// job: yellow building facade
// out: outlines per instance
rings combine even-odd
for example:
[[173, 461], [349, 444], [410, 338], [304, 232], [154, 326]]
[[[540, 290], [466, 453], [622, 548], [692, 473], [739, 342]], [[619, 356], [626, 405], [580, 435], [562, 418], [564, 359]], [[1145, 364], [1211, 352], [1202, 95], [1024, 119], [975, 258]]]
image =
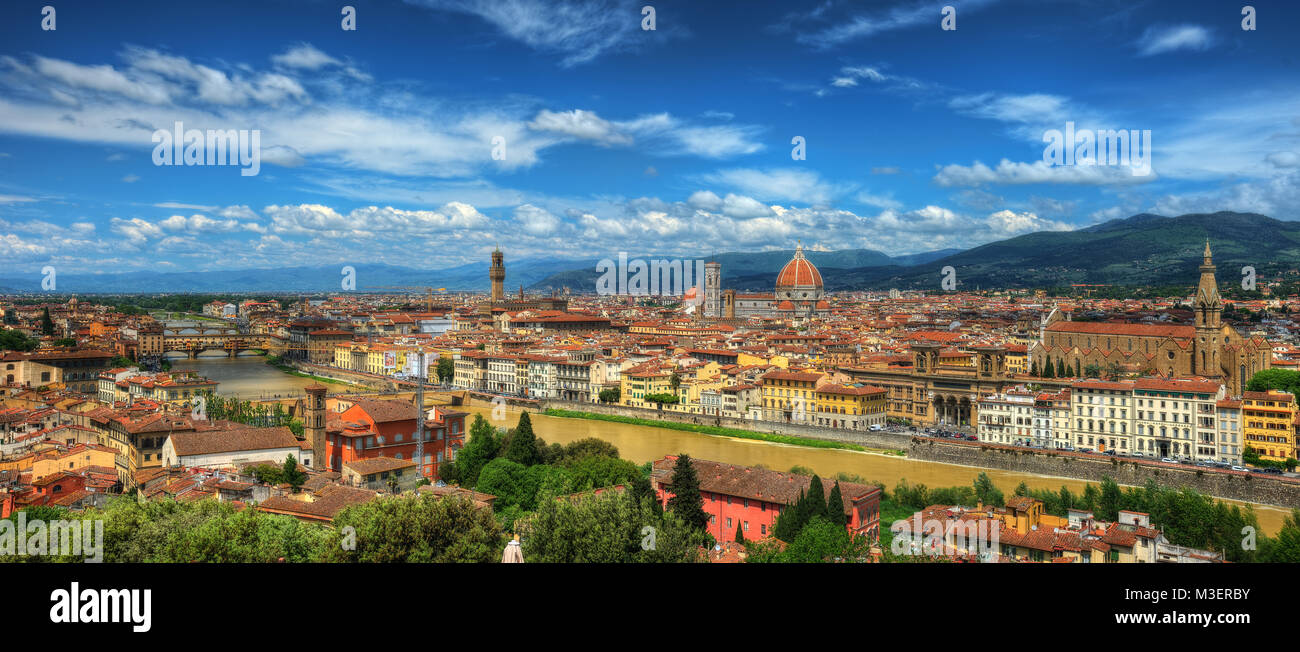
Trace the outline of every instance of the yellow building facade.
[[1267, 392], [1244, 392], [1242, 400], [1242, 418], [1245, 443], [1256, 451], [1261, 459], [1280, 461], [1296, 457], [1294, 426], [1297, 409], [1294, 395], [1286, 391], [1271, 390]]

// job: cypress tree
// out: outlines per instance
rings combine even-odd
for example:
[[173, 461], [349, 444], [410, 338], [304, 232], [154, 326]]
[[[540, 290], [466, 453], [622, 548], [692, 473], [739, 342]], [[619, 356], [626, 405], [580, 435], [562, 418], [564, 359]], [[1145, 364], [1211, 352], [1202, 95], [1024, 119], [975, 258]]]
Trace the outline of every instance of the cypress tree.
[[682, 453], [676, 462], [671, 483], [667, 485], [667, 490], [674, 495], [668, 501], [668, 508], [689, 525], [699, 530], [706, 530], [710, 516], [703, 511], [703, 501], [699, 487], [699, 481], [689, 455]]
[[845, 512], [843, 502], [839, 481], [837, 480], [830, 493], [827, 500], [827, 514], [828, 518], [832, 523], [843, 527], [847, 526], [849, 521], [848, 516]]
[[745, 541], [742, 525], [741, 523], [737, 523], [737, 528], [735, 534], [734, 541], [739, 544], [744, 545]]
[[1078, 378], [1083, 376], [1082, 375], [1080, 364], [1080, 361], [1076, 359], [1074, 367], [1074, 377]]
[[1067, 377], [1068, 372], [1066, 368], [1065, 363], [1063, 358], [1057, 360], [1057, 377], [1063, 378]]
[[1045, 367], [1043, 373], [1043, 378], [1054, 378], [1055, 376], [1054, 367], [1051, 359], [1049, 355], [1046, 360]]
[[55, 327], [50, 316], [49, 307], [44, 307], [41, 322], [41, 330], [43, 335], [53, 335], [55, 332]]
[[1034, 377], [1039, 377], [1039, 370], [1037, 361], [1036, 360], [1031, 363], [1030, 375]]
[[793, 505], [787, 505], [778, 516], [773, 528], [773, 536], [780, 540], [788, 543], [792, 542], [807, 522], [807, 518], [804, 514], [806, 509], [805, 493], [801, 490], [798, 500]]
[[805, 511], [806, 517], [801, 526], [806, 524], [808, 520], [816, 516], [827, 517], [825, 495], [823, 485], [819, 477], [815, 473], [812, 477], [806, 499], [807, 503], [807, 507]]
[[521, 415], [518, 423], [510, 440], [506, 453], [506, 458], [510, 460], [525, 466], [531, 466], [540, 462], [536, 444], [536, 438], [533, 432], [529, 415], [525, 410]]

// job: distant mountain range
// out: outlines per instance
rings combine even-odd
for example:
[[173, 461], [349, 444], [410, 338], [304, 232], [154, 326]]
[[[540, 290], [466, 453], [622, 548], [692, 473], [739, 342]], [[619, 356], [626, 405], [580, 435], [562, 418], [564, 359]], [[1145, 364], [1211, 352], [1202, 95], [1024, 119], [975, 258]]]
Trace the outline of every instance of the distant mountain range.
[[[1194, 285], [1206, 239], [1210, 239], [1221, 284], [1232, 282], [1243, 266], [1254, 266], [1259, 277], [1300, 266], [1300, 222], [1279, 221], [1260, 214], [1221, 212], [1168, 217], [1144, 213], [1074, 231], [1032, 233], [966, 250], [949, 249], [895, 257], [874, 250], [806, 251], [807, 257], [820, 268], [827, 290], [890, 289], [940, 289], [940, 269], [952, 265], [960, 288], [1046, 287], [1077, 283], [1127, 285]], [[429, 286], [456, 291], [481, 291], [489, 289], [488, 260], [440, 270], [422, 270], [388, 265], [341, 262], [335, 265], [197, 272], [136, 272], [58, 275], [59, 293], [99, 293], [340, 292], [341, 266], [352, 265], [356, 271], [356, 290], [365, 292], [374, 286]], [[522, 286], [537, 293], [568, 287], [575, 293], [590, 292], [595, 288], [597, 259], [583, 260], [548, 258], [512, 259], [507, 255], [506, 292]], [[793, 255], [793, 250], [721, 253], [708, 257], [722, 264], [724, 287], [742, 290], [772, 290], [776, 274]], [[40, 292], [41, 276], [33, 272], [29, 277], [0, 277], [0, 292]], [[629, 258], [655, 259], [675, 257], [629, 254]]]
[[[469, 264], [441, 270], [425, 270], [381, 264], [365, 264], [342, 261], [336, 265], [269, 269], [181, 272], [136, 272], [93, 274], [58, 274], [57, 283], [59, 293], [126, 293], [315, 292], [342, 292], [342, 266], [349, 265], [355, 269], [356, 291], [367, 292], [373, 286], [428, 286], [456, 291], [489, 289], [488, 262]], [[530, 285], [561, 269], [568, 269], [584, 263], [576, 260], [540, 258], [507, 262], [507, 285]], [[0, 287], [8, 286], [11, 292], [40, 292], [41, 276], [34, 273], [31, 278], [0, 277]]]
[[[723, 287], [739, 289], [771, 289], [776, 274], [794, 256], [793, 249], [756, 252], [732, 252], [709, 255], [707, 259], [721, 264]], [[835, 251], [805, 251], [806, 257], [819, 268], [872, 268], [886, 266], [906, 266], [922, 264], [962, 251], [956, 248], [894, 257], [867, 248]], [[600, 274], [596, 271], [598, 261], [592, 260], [585, 266], [553, 274], [529, 286], [529, 290], [546, 291], [567, 287], [574, 291], [593, 292]], [[675, 256], [645, 254], [641, 255], [628, 254], [628, 260], [675, 260]], [[611, 255], [610, 260], [616, 262], [616, 258]]]
[[1253, 213], [1219, 212], [1210, 214], [1189, 214], [1176, 217], [1141, 214], [1074, 231], [1033, 233], [977, 247], [919, 265], [831, 270], [821, 270], [829, 290], [905, 288], [940, 289], [941, 268], [952, 265], [962, 289], [1059, 286], [1079, 283], [1121, 285], [1196, 285], [1206, 240], [1210, 242], [1220, 284], [1231, 284], [1245, 266], [1253, 266], [1258, 277], [1300, 267], [1300, 222], [1281, 221]]

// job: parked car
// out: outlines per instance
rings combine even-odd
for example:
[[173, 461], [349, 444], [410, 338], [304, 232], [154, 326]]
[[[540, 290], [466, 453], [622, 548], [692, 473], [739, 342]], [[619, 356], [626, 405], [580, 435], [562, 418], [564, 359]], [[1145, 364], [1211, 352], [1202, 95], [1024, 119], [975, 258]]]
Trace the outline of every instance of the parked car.
[[1083, 447], [1076, 450], [1079, 452], [1084, 453], [1092, 453], [1094, 449], [1087, 447]]
[[1241, 466], [1237, 465], [1231, 465], [1230, 469], [1234, 471], [1247, 471], [1247, 469]]
[[869, 426], [869, 430], [874, 431], [879, 431], [884, 430], [882, 426], [878, 424], [873, 424]]
[[978, 441], [978, 437], [973, 435], [967, 435], [965, 440], [972, 441]]
[[1179, 461], [1171, 457], [1165, 457], [1160, 459], [1161, 462], [1166, 463], [1177, 464], [1178, 462]]
[[1115, 450], [1111, 449], [1103, 452], [1103, 454], [1110, 456], [1116, 456], [1117, 454]]

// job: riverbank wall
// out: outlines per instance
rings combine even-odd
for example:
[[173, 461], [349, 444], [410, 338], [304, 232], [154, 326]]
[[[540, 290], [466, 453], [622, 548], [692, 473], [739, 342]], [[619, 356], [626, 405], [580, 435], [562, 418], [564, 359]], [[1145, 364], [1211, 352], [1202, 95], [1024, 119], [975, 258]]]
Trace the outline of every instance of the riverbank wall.
[[338, 369], [333, 367], [320, 365], [299, 361], [284, 360], [285, 365], [299, 372], [361, 386], [376, 391], [390, 391], [396, 389], [397, 385], [390, 379], [369, 374]]
[[1046, 451], [917, 437], [906, 448], [908, 458], [919, 460], [1062, 477], [1097, 482], [1108, 476], [1121, 485], [1143, 486], [1150, 480], [1163, 487], [1190, 488], [1200, 493], [1216, 497], [1288, 508], [1300, 508], [1300, 482], [1248, 473], [1227, 473], [1208, 470], [1141, 464], [1129, 459], [1077, 455], [1061, 452]]
[[681, 413], [623, 406], [556, 400], [541, 401], [540, 410], [554, 408], [653, 420], [721, 427], [852, 443], [870, 448], [903, 450], [910, 459], [1098, 482], [1108, 476], [1121, 485], [1144, 486], [1149, 479], [1164, 487], [1187, 487], [1214, 497], [1288, 508], [1300, 508], [1300, 482], [1248, 473], [1233, 473], [1138, 463], [1128, 459], [1068, 452], [1041, 450], [921, 437], [903, 433], [859, 432], [819, 427]]

